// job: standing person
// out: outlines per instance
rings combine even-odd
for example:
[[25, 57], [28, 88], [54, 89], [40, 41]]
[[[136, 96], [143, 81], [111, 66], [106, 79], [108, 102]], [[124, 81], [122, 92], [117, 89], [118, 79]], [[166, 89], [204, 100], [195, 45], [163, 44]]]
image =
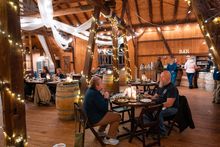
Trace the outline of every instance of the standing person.
[[193, 87], [193, 78], [195, 74], [197, 67], [195, 62], [191, 56], [186, 62], [184, 67], [186, 70], [188, 80], [189, 84], [189, 89], [192, 89]]
[[177, 70], [178, 72], [177, 67], [177, 63], [175, 62], [175, 58], [171, 58], [170, 61], [170, 62], [167, 66], [167, 70], [170, 72], [171, 76], [171, 81], [175, 87], [175, 85], [177, 74]]
[[157, 82], [161, 81], [160, 80], [160, 75], [163, 71], [164, 70], [163, 65], [161, 59], [161, 57], [159, 57], [158, 56], [157, 61], [155, 65], [156, 75]]
[[213, 78], [215, 81], [215, 86], [213, 96], [213, 101], [211, 102], [215, 103], [220, 104], [220, 72], [217, 67], [214, 69]]
[[[101, 93], [103, 86], [101, 78], [95, 76], [91, 78], [88, 90], [86, 92], [84, 101], [83, 106], [83, 108], [87, 116], [89, 121], [94, 125], [92, 126], [100, 126], [98, 130], [98, 134], [106, 137], [103, 141], [106, 145], [107, 144], [115, 145], [119, 143], [119, 140], [116, 139], [116, 137], [118, 130], [119, 123], [121, 119], [120, 116], [120, 114], [108, 111], [108, 102], [109, 94], [108, 92], [104, 92], [104, 94]], [[108, 124], [110, 124], [110, 129], [109, 127], [108, 135], [106, 136], [104, 132]]]

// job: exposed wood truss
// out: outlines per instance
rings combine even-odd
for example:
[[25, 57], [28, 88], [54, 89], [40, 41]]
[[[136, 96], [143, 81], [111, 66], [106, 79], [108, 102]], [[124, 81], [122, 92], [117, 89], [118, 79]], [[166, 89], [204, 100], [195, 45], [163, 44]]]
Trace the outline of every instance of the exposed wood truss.
[[[54, 13], [54, 17], [66, 15], [75, 14], [86, 12], [92, 11], [95, 9], [90, 5], [84, 5], [82, 6], [77, 6], [72, 8], [68, 8], [55, 11]], [[28, 16], [33, 17], [40, 17], [40, 16], [39, 12], [38, 14], [30, 15]]]
[[167, 49], [168, 53], [169, 53], [170, 57], [173, 57], [173, 54], [164, 36], [162, 32], [160, 27], [157, 27], [156, 29], [160, 38], [162, 39], [166, 49]]
[[150, 22], [153, 22], [153, 13], [152, 0], [148, 0], [149, 14]]
[[175, 0], [175, 4], [174, 11], [173, 18], [176, 22], [178, 12], [179, 4], [179, 0]]

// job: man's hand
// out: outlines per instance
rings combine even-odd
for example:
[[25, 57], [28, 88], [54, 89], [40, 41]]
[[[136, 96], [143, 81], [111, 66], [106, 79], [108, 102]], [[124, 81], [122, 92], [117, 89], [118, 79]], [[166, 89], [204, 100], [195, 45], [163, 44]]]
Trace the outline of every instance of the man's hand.
[[105, 91], [103, 95], [105, 99], [108, 99], [109, 97], [109, 92]]

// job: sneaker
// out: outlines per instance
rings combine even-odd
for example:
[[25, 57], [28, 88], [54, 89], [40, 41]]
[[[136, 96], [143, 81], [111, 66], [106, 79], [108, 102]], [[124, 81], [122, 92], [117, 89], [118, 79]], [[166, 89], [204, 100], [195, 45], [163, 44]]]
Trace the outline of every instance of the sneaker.
[[106, 135], [106, 133], [104, 132], [98, 132], [100, 131], [97, 132], [98, 136], [103, 137], [107, 136]]
[[103, 142], [106, 144], [112, 145], [116, 145], [120, 142], [119, 141], [118, 139], [108, 138], [110, 139], [104, 138]]

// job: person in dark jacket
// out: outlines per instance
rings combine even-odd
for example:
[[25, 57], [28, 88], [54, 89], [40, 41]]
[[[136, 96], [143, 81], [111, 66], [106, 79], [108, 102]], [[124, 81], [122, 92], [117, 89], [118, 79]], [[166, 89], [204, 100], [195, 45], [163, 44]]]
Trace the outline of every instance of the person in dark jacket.
[[157, 82], [161, 81], [160, 80], [160, 75], [163, 71], [164, 70], [163, 65], [161, 59], [161, 57], [158, 57], [157, 61], [155, 65], [156, 75]]
[[119, 143], [119, 140], [115, 139], [118, 131], [119, 122], [121, 121], [120, 114], [108, 111], [108, 102], [109, 94], [108, 92], [104, 92], [102, 95], [103, 86], [101, 78], [95, 76], [93, 77], [92, 77], [90, 81], [90, 85], [86, 92], [84, 101], [83, 106], [83, 108], [88, 118], [89, 122], [93, 124], [95, 126], [100, 126], [98, 132], [98, 134], [103, 135], [105, 135], [104, 131], [108, 124], [110, 124], [110, 126], [108, 134], [104, 140], [102, 141], [106, 144], [108, 144], [115, 145]]
[[217, 67], [214, 69], [213, 78], [215, 81], [215, 86], [213, 96], [213, 103], [215, 103], [220, 104], [220, 72]]
[[[164, 117], [167, 117], [175, 115], [177, 113], [179, 104], [179, 96], [177, 88], [172, 84], [171, 79], [171, 75], [169, 71], [163, 71], [161, 74], [160, 80], [160, 84], [157, 93], [153, 96], [151, 97], [155, 102], [159, 104], [163, 104], [163, 109], [160, 113], [159, 117], [160, 121], [160, 131], [161, 137], [166, 136], [167, 134], [166, 127], [165, 129], [164, 122]], [[145, 117], [146, 121], [150, 121], [149, 118]]]
[[50, 73], [46, 65], [45, 67], [44, 65], [43, 70], [41, 74], [41, 78], [48, 78], [49, 77], [50, 79]]

